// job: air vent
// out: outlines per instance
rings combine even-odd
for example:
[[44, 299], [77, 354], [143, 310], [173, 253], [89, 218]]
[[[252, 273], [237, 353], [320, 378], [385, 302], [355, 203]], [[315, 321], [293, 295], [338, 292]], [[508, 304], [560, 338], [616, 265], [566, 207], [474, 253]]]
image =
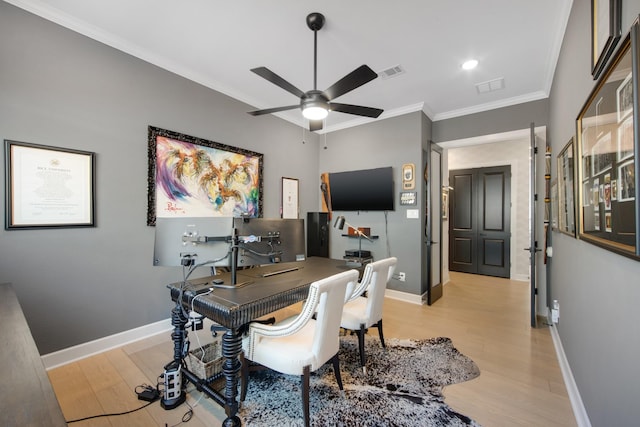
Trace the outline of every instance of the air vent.
[[499, 78], [476, 84], [476, 87], [478, 94], [481, 94], [495, 91], [500, 90], [505, 88], [504, 82], [504, 78]]
[[400, 75], [405, 73], [406, 72], [402, 66], [401, 65], [397, 65], [381, 71], [378, 74], [381, 78], [386, 79]]

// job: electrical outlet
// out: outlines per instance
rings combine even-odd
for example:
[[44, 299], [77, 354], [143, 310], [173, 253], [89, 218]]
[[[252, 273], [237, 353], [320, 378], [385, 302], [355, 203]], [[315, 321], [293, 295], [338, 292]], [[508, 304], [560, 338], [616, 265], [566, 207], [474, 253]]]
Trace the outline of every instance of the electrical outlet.
[[406, 277], [405, 272], [399, 272], [398, 275], [398, 279], [399, 281], [403, 281], [403, 283], [406, 279]]
[[553, 303], [553, 307], [551, 311], [552, 317], [552, 322], [554, 323], [558, 323], [559, 319], [559, 302], [556, 300], [554, 300]]

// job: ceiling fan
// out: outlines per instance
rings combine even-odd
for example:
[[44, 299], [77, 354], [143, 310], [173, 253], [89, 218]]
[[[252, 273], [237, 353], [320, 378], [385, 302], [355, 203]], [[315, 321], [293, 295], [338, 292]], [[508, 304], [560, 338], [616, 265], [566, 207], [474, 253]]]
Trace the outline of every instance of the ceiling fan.
[[361, 116], [376, 118], [382, 113], [383, 109], [332, 102], [332, 100], [349, 92], [375, 79], [379, 75], [366, 65], [362, 65], [335, 83], [324, 91], [317, 90], [317, 31], [321, 29], [325, 22], [325, 17], [320, 13], [316, 12], [308, 15], [306, 19], [307, 25], [314, 33], [314, 89], [304, 92], [285, 80], [281, 77], [265, 67], [260, 67], [249, 70], [287, 91], [300, 98], [299, 104], [253, 111], [248, 113], [255, 116], [300, 108], [304, 117], [310, 120], [309, 127], [311, 131], [321, 130], [323, 126], [323, 119], [328, 115], [329, 111], [334, 111]]

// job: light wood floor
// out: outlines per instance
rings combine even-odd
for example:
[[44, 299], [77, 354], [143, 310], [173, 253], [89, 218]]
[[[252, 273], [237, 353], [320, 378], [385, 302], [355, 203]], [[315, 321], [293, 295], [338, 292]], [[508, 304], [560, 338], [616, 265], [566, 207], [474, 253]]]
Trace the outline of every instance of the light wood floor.
[[[481, 370], [481, 375], [473, 380], [445, 388], [446, 403], [485, 426], [577, 426], [561, 374], [548, 326], [530, 327], [528, 306], [529, 288], [527, 283], [460, 273], [451, 273], [451, 281], [445, 285], [443, 298], [431, 306], [420, 306], [386, 298], [384, 310], [384, 331], [387, 338], [424, 338], [447, 336], [461, 352], [474, 360]], [[82, 418], [89, 415], [127, 411], [142, 406], [133, 391], [135, 386], [146, 383], [154, 386], [166, 363], [171, 360], [172, 344], [167, 333], [51, 370], [49, 376], [67, 420]], [[94, 419], [73, 424], [79, 426], [177, 426], [188, 408], [184, 405], [167, 412], [156, 402], [145, 409], [128, 415]], [[220, 425], [225, 412], [208, 399], [197, 400], [202, 396], [190, 386], [187, 401], [196, 406], [193, 418], [185, 425], [194, 427]], [[199, 335], [203, 341], [208, 339], [204, 329]], [[194, 334], [190, 333], [192, 344], [196, 342]]]

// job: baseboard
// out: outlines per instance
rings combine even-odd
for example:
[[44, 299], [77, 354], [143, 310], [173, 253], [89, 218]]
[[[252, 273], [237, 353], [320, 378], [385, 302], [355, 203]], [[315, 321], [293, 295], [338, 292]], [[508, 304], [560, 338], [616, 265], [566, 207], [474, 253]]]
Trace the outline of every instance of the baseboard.
[[572, 373], [558, 333], [555, 325], [551, 325], [549, 328], [552, 337], [558, 360], [571, 404], [578, 427], [591, 427], [591, 424]]
[[386, 289], [385, 293], [385, 297], [386, 297], [402, 301], [420, 305], [424, 304], [423, 300], [423, 296], [394, 290]]
[[516, 274], [509, 280], [520, 281], [529, 282], [530, 280], [529, 276], [527, 275], [520, 274]]
[[41, 356], [41, 360], [47, 370], [55, 368], [115, 348], [161, 333], [171, 332], [172, 328], [170, 319], [166, 319], [161, 321], [150, 324], [85, 343], [74, 346]]

